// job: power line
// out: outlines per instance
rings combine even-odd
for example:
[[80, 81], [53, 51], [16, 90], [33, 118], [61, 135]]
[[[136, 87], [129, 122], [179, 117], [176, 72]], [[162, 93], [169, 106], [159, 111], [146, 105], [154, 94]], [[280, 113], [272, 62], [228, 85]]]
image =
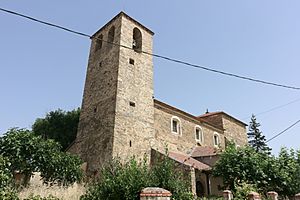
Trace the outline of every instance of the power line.
[[39, 23], [50, 26], [60, 29], [64, 30], [65, 31], [71, 32], [71, 33], [87, 37], [89, 37], [89, 35], [87, 35], [87, 34], [72, 30], [68, 28], [47, 22], [41, 20], [25, 15], [12, 11], [6, 9], [0, 8], [0, 10], [8, 13], [22, 17]]
[[287, 131], [288, 130], [292, 128], [294, 126], [300, 122], [300, 119], [294, 123], [279, 133], [274, 136], [268, 140], [267, 139], [266, 143], [276, 138]]
[[[289, 105], [300, 101], [300, 98], [299, 98], [297, 99], [296, 99], [287, 103], [280, 105], [274, 107], [270, 109], [257, 113], [254, 115], [256, 116], [268, 113], [281, 108], [285, 107]], [[245, 117], [243, 118], [240, 119], [243, 120], [251, 118], [252, 117]]]
[[[196, 68], [224, 75], [241, 79], [259, 83], [274, 86], [279, 87], [296, 90], [300, 90], [300, 87], [291, 86], [272, 82], [262, 80], [244, 76], [227, 72], [214, 69], [199, 65], [176, 59], [171, 58], [169, 57], [151, 53], [143, 51], [139, 51], [142, 53], [166, 60], [177, 63]], [[1, 8], [0, 9], [1, 11], [21, 17], [46, 25], [60, 29], [71, 33], [86, 37], [88, 37], [92, 40], [92, 36], [89, 35], [85, 33], [77, 31], [61, 26], [51, 23], [44, 21], [16, 12]], [[93, 37], [95, 38], [95, 39], [114, 45], [128, 49], [133, 50], [132, 48], [127, 46], [103, 40], [103, 39]]]

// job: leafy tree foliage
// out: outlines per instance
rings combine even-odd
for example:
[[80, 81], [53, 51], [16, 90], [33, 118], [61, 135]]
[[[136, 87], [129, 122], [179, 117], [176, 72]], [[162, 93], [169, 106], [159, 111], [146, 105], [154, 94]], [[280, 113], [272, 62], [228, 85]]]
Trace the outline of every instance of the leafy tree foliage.
[[75, 140], [77, 132], [78, 122], [79, 124], [80, 108], [70, 111], [67, 112], [60, 109], [53, 111], [50, 112], [46, 114], [45, 118], [40, 118], [36, 119], [35, 123], [33, 124], [32, 129], [35, 134], [40, 136], [45, 139], [52, 139], [61, 144], [61, 145], [64, 151], [74, 140]]
[[249, 126], [249, 132], [247, 133], [248, 135], [249, 143], [255, 150], [257, 152], [265, 153], [270, 154], [271, 149], [266, 143], [266, 139], [265, 137], [259, 129], [260, 125], [261, 124], [257, 122], [256, 119], [255, 115], [252, 115], [251, 120]]
[[12, 184], [12, 175], [10, 172], [9, 168], [10, 164], [8, 160], [0, 155], [0, 199], [5, 200], [18, 200], [17, 194], [15, 190], [13, 189]]
[[10, 164], [7, 159], [3, 158], [5, 157], [0, 156], [0, 188], [3, 188], [11, 184], [12, 177], [12, 173], [11, 175], [9, 168]]
[[275, 191], [284, 196], [290, 196], [300, 192], [300, 152], [296, 152], [293, 150], [288, 151], [284, 148], [281, 150], [278, 157], [276, 157], [256, 152], [256, 150], [249, 146], [237, 149], [231, 144], [221, 155], [214, 168], [213, 173], [216, 176], [222, 176], [225, 186], [236, 192], [238, 188], [244, 188], [245, 185], [260, 189], [259, 192], [266, 193], [268, 191]]
[[10, 173], [13, 174], [16, 172], [22, 173], [25, 177], [23, 184], [27, 184], [33, 172], [40, 172], [44, 182], [54, 181], [60, 184], [67, 185], [76, 181], [80, 180], [82, 176], [82, 172], [80, 168], [81, 161], [78, 157], [61, 152], [61, 146], [57, 143], [52, 140], [43, 140], [40, 136], [36, 136], [30, 131], [25, 129], [21, 129], [13, 128], [8, 131], [0, 140], [0, 155], [8, 159], [11, 163], [9, 167]]
[[277, 163], [276, 164], [278, 177], [277, 188], [276, 188], [278, 192], [287, 196], [290, 196], [300, 192], [300, 151], [295, 151], [291, 148], [289, 152], [286, 148], [281, 148], [281, 150], [277, 159]]
[[250, 147], [240, 148], [236, 149], [235, 145], [231, 145], [220, 155], [220, 159], [217, 162], [214, 169], [213, 173], [215, 176], [219, 176], [223, 177], [223, 179], [225, 186], [229, 186], [231, 190], [235, 191], [237, 186], [239, 186], [244, 182], [251, 184], [254, 184], [261, 188], [261, 187], [265, 187], [267, 175], [264, 170], [267, 163], [268, 157], [263, 154], [256, 153], [254, 149]]
[[[184, 177], [180, 170], [176, 169], [175, 162], [167, 157], [161, 157], [163, 158], [158, 158], [155, 163], [152, 167], [150, 173], [150, 177], [152, 177], [152, 185], [169, 190], [172, 194], [172, 199], [175, 200], [188, 200], [195, 199], [190, 191], [191, 190], [190, 185], [190, 180], [187, 181]], [[166, 149], [166, 154], [168, 154], [168, 152]]]
[[161, 187], [171, 191], [172, 195], [172, 199], [177, 200], [191, 200], [194, 198], [190, 192], [188, 184], [185, 183], [181, 174], [176, 171], [174, 167], [174, 163], [170, 160], [164, 159], [160, 162], [156, 164], [154, 168], [149, 169], [146, 162], [137, 162], [133, 157], [129, 161], [123, 164], [118, 160], [114, 160], [111, 164], [104, 168], [101, 173], [101, 179], [97, 182], [89, 187], [85, 195], [81, 196], [81, 200], [139, 200], [139, 195], [142, 189], [146, 187]]

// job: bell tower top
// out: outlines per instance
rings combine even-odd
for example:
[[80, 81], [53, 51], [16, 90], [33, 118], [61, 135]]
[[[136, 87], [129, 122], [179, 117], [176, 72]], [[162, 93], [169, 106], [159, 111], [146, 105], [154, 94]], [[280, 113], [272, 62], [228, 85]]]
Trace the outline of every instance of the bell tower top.
[[99, 33], [104, 29], [114, 22], [116, 20], [121, 17], [124, 17], [131, 21], [136, 25], [140, 27], [147, 32], [153, 36], [154, 34], [154, 32], [150, 30], [150, 29], [143, 25], [139, 22], [136, 20], [132, 18], [124, 12], [122, 11], [118, 14], [102, 27], [95, 33], [92, 36], [92, 38], [98, 35], [98, 33]]

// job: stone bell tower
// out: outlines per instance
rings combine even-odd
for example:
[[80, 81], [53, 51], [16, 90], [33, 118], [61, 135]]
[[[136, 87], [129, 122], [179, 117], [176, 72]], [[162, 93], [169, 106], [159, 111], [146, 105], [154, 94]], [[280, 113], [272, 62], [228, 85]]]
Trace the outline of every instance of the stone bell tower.
[[142, 53], [142, 51], [152, 53], [152, 42], [153, 32], [141, 24], [124, 13], [122, 11], [93, 35], [88, 64], [80, 118], [77, 137], [73, 145], [69, 149], [70, 152], [78, 154], [87, 164], [88, 171], [92, 172], [100, 168], [114, 157], [118, 157], [125, 159], [134, 155], [140, 158], [145, 155], [149, 157], [154, 133], [153, 79], [153, 65], [152, 56], [147, 54]]

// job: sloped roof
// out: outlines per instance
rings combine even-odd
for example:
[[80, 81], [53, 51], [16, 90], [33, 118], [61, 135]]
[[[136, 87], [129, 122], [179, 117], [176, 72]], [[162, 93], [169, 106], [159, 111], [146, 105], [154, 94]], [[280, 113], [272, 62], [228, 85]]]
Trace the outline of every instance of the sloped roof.
[[217, 149], [213, 148], [214, 147], [204, 146], [196, 146], [193, 150], [191, 154], [192, 157], [198, 157], [213, 156], [217, 155], [218, 152]]
[[243, 125], [247, 126], [247, 124], [240, 120], [222, 111], [218, 111], [216, 112], [209, 112], [201, 115], [196, 118], [200, 119], [204, 119], [211, 116], [218, 115], [224, 115], [234, 120], [239, 123], [243, 124]]
[[191, 167], [195, 168], [199, 170], [211, 170], [211, 167], [191, 157], [185, 154], [176, 152], [172, 152], [170, 151], [168, 156], [172, 159], [178, 162]]

